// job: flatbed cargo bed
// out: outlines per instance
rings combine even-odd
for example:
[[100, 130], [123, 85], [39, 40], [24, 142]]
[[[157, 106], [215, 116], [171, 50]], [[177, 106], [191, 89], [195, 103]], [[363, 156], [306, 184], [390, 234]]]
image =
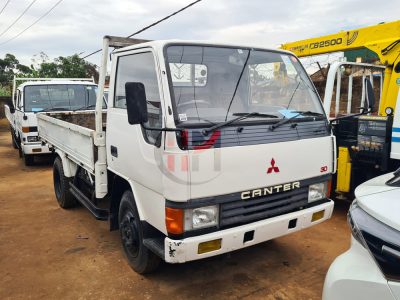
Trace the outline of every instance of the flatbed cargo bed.
[[[96, 153], [94, 142], [95, 126], [95, 111], [80, 111], [78, 112], [55, 112], [39, 113], [37, 114], [38, 124], [38, 131], [39, 129], [41, 139], [46, 142], [52, 147], [62, 150], [70, 159], [90, 172], [94, 173]], [[106, 124], [106, 113], [103, 112], [103, 129], [105, 132]]]

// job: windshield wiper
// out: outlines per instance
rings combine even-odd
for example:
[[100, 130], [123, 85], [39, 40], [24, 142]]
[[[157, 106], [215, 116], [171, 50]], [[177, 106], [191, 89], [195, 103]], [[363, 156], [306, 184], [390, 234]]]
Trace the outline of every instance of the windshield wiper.
[[273, 118], [277, 118], [277, 116], [273, 115], [260, 113], [256, 112], [253, 112], [249, 113], [234, 113], [233, 115], [237, 116], [239, 117], [220, 123], [215, 125], [209, 128], [203, 130], [202, 132], [204, 135], [208, 135], [211, 132], [215, 131], [215, 130], [241, 120], [251, 117], [260, 117]]
[[234, 113], [231, 115], [236, 116], [240, 116], [257, 117], [262, 117], [275, 118], [279, 118], [276, 115], [260, 113], [256, 112], [252, 112], [254, 113]]
[[226, 122], [230, 109], [236, 94], [244, 72], [250, 57], [251, 51], [249, 48], [247, 56], [240, 74], [237, 82], [236, 83], [235, 87], [234, 92], [229, 103], [229, 105], [226, 114], [225, 118], [225, 122]]
[[272, 131], [281, 126], [288, 123], [299, 116], [324, 116], [322, 115], [324, 114], [315, 112], [307, 111], [294, 111], [294, 113], [298, 113], [297, 114], [289, 118], [285, 118], [280, 121], [277, 123], [270, 126], [270, 130]]
[[323, 114], [321, 113], [309, 111], [292, 111], [292, 113], [298, 113], [302, 115], [303, 116], [323, 116]]
[[47, 108], [37, 112], [42, 112], [57, 111], [65, 111], [69, 110], [69, 109], [62, 107], [54, 107], [50, 108]]

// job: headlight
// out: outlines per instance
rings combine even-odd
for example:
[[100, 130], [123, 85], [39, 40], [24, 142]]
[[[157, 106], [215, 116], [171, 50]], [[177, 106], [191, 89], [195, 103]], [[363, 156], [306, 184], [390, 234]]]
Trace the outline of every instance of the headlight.
[[218, 208], [217, 204], [212, 206], [200, 207], [201, 208], [185, 209], [185, 217], [184, 223], [185, 231], [215, 226], [218, 224]]
[[354, 200], [351, 205], [349, 211], [347, 215], [347, 221], [349, 226], [351, 230], [352, 236], [359, 242], [363, 245], [365, 243], [361, 234], [361, 233], [354, 222], [351, 215], [351, 210], [354, 209], [358, 208], [358, 205], [356, 200]]
[[324, 183], [319, 183], [310, 185], [309, 188], [308, 199], [308, 203], [309, 203], [326, 198], [327, 196], [328, 189], [328, 185], [327, 182], [322, 182]]
[[367, 249], [375, 261], [386, 278], [390, 280], [400, 281], [400, 232], [374, 218], [358, 206], [356, 202], [353, 202], [348, 214], [348, 219], [352, 232], [353, 237], [365, 248]]
[[27, 142], [38, 142], [39, 141], [39, 137], [37, 136], [28, 136], [27, 138]]

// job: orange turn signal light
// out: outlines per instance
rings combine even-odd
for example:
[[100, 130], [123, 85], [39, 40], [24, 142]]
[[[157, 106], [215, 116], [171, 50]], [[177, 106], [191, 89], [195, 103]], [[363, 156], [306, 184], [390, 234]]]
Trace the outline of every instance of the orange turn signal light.
[[327, 192], [326, 197], [329, 198], [331, 194], [332, 184], [332, 180], [330, 179], [327, 183]]
[[178, 209], [166, 207], [165, 211], [165, 215], [166, 227], [168, 233], [173, 234], [182, 234], [184, 231], [184, 212], [182, 209]]
[[22, 132], [25, 133], [29, 133], [30, 132], [30, 128], [28, 127], [22, 127]]

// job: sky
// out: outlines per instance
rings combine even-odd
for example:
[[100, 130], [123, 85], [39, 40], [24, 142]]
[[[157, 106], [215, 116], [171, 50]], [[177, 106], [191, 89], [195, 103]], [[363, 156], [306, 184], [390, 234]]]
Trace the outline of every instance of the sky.
[[[137, 38], [150, 39], [181, 39], [208, 40], [255, 45], [262, 47], [276, 48], [283, 43], [337, 32], [399, 19], [397, 6], [400, 0], [385, 0], [385, 5], [378, 5], [377, 0], [281, 0], [277, 1], [259, 0], [204, 0], [178, 15], [140, 34]], [[33, 0], [11, 0], [0, 15], [0, 57], [12, 52], [23, 64], [31, 64], [33, 57], [41, 52], [45, 53], [51, 58], [79, 53], [83, 56], [101, 47], [103, 35], [126, 36], [188, 4], [194, 0], [91, 0], [63, 0], [50, 14], [17, 38], [4, 44], [3, 43], [12, 38], [27, 27], [60, 0], [37, 0], [20, 20], [7, 31], [2, 34], [21, 14]], [[94, 55], [87, 59], [92, 63], [99, 64], [100, 56]], [[4, 6], [8, 0], [0, 0], [0, 12]], [[332, 56], [324, 59], [336, 59]]]

